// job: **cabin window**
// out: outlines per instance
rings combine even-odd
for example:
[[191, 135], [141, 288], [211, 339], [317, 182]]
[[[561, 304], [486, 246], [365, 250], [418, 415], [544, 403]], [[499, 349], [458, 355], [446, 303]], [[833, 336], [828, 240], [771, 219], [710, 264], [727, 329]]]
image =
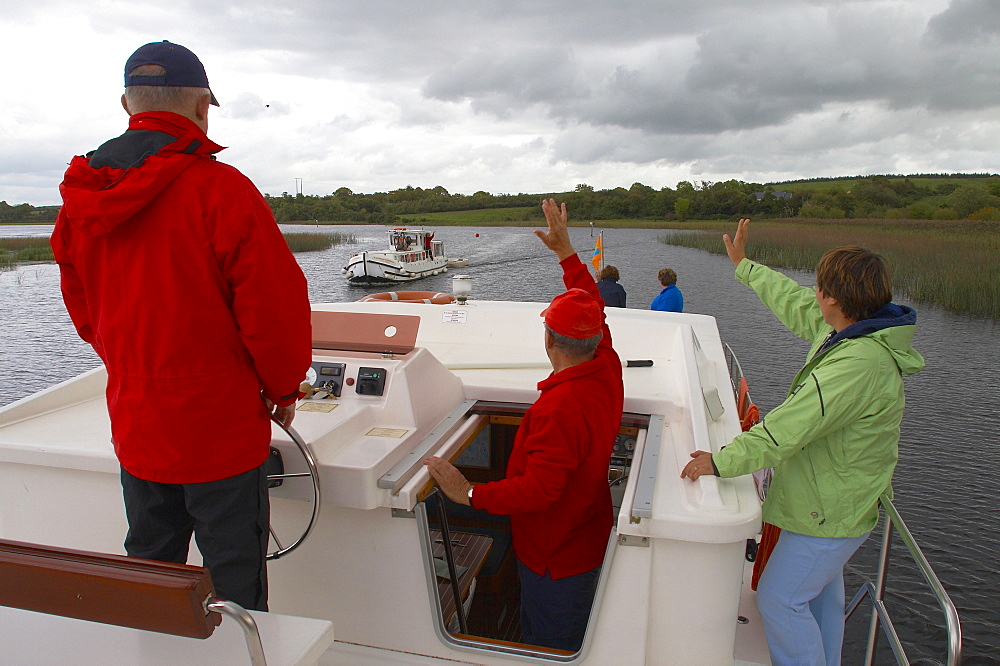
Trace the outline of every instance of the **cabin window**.
[[[442, 640], [456, 647], [500, 652], [557, 661], [570, 661], [575, 653], [523, 644], [520, 625], [520, 587], [517, 562], [512, 547], [509, 516], [496, 516], [452, 502], [435, 489], [418, 504], [417, 515], [420, 520], [425, 558], [433, 563], [434, 578], [427, 588], [436, 591], [437, 631]], [[507, 462], [525, 406], [504, 407], [499, 403], [479, 403], [476, 408], [483, 422], [467, 438], [464, 449], [453, 462], [471, 482], [483, 483], [504, 478]], [[617, 515], [630, 469], [636, 439], [645, 417], [626, 415], [609, 466], [609, 483]], [[610, 569], [609, 562], [605, 561], [596, 598], [599, 604], [600, 593]], [[457, 582], [465, 616], [463, 628], [454, 590]], [[452, 568], [445, 550], [445, 532], [450, 536]]]

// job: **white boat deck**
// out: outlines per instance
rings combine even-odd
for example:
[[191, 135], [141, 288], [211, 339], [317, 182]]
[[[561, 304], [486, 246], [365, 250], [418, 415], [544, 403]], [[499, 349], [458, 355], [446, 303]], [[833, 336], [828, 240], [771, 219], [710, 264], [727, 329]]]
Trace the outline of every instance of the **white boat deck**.
[[[478, 401], [529, 404], [538, 396], [536, 384], [551, 372], [542, 346], [541, 303], [471, 302], [467, 305], [432, 305], [380, 302], [314, 305], [315, 317], [360, 318], [377, 315], [419, 322], [415, 350], [385, 355], [372, 351], [314, 350], [314, 366], [336, 364], [345, 380], [339, 398], [301, 404], [294, 425], [316, 455], [324, 498], [317, 527], [299, 550], [269, 565], [272, 617], [300, 616], [332, 622], [338, 640], [317, 653], [314, 648], [290, 659], [318, 658], [321, 663], [428, 663], [435, 661], [508, 664], [512, 657], [495, 650], [459, 646], [435, 618], [438, 586], [421, 542], [420, 501], [431, 480], [421, 461], [428, 455], [456, 457], [485, 417], [462, 413], [463, 406]], [[652, 360], [652, 366], [624, 369], [625, 412], [649, 416], [650, 425], [639, 429], [632, 464], [584, 650], [572, 663], [767, 663], [760, 623], [745, 584], [745, 539], [755, 537], [760, 525], [759, 501], [751, 478], [682, 480], [678, 473], [694, 449], [717, 450], [740, 431], [728, 371], [713, 317], [610, 308], [608, 317], [616, 349], [623, 360]], [[103, 396], [103, 368], [0, 409], [0, 538], [120, 554], [125, 528], [118, 473]], [[311, 511], [311, 495], [304, 481], [288, 481], [272, 493], [272, 522], [279, 534], [297, 530]], [[366, 368], [377, 370], [386, 381], [381, 394], [359, 394], [353, 381]], [[276, 430], [272, 443], [284, 452], [286, 472], [304, 471], [285, 433]], [[398, 334], [395, 326], [382, 326], [387, 340]], [[358, 327], [337, 321], [345, 336]], [[73, 633], [70, 642], [80, 644], [92, 639]]]
[[[7, 664], [72, 664], [76, 666], [106, 666], [110, 664], [149, 664], [187, 666], [194, 664], [245, 666], [250, 659], [244, 633], [235, 621], [227, 617], [208, 639], [195, 639], [38, 613], [0, 606], [0, 662]], [[251, 611], [260, 632], [267, 662], [275, 666], [316, 664], [334, 644], [333, 623], [325, 620]]]

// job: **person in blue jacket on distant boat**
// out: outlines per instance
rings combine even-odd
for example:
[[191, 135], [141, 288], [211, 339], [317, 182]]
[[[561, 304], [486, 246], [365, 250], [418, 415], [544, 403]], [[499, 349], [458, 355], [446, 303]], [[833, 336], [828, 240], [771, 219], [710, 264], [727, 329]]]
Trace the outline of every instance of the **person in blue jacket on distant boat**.
[[619, 284], [620, 276], [619, 270], [614, 266], [609, 265], [604, 267], [597, 275], [597, 284], [600, 294], [606, 307], [616, 307], [625, 308], [627, 295], [623, 287]]
[[656, 311], [679, 312], [683, 311], [684, 303], [683, 296], [679, 288], [676, 286], [677, 276], [676, 272], [670, 268], [662, 268], [658, 273], [658, 278], [660, 283], [663, 288], [660, 293], [651, 303], [650, 309]]

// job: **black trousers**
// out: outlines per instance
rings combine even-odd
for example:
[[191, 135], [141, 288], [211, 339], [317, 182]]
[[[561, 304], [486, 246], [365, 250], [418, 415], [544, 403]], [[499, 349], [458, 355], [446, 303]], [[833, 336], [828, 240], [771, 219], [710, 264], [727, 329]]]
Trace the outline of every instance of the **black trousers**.
[[264, 465], [244, 473], [218, 481], [190, 484], [167, 484], [142, 480], [121, 469], [121, 480], [129, 529], [124, 546], [129, 556], [175, 563], [186, 563], [192, 533], [212, 578], [217, 596], [252, 610], [267, 610], [266, 550], [268, 543], [269, 503]]
[[518, 560], [518, 569], [521, 582], [521, 620], [523, 643], [577, 652], [582, 647], [596, 592], [601, 565], [587, 572], [552, 581], [547, 570], [545, 576], [539, 576]]

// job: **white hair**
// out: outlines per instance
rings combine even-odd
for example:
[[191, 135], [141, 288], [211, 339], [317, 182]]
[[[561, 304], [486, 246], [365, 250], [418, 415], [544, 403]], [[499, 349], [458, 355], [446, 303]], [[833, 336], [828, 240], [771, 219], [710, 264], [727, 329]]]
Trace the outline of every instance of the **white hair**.
[[586, 339], [577, 339], [554, 332], [549, 326], [545, 325], [546, 331], [552, 336], [553, 342], [553, 346], [569, 356], [574, 358], [590, 356], [594, 353], [603, 336], [603, 332], [597, 335]]
[[[134, 85], [125, 87], [125, 97], [130, 112], [134, 114], [152, 111], [162, 111], [185, 112], [202, 98], [211, 94], [208, 88], [170, 86], [150, 86]], [[161, 65], [142, 65], [132, 70], [129, 74], [143, 76], [164, 76], [167, 72]]]

